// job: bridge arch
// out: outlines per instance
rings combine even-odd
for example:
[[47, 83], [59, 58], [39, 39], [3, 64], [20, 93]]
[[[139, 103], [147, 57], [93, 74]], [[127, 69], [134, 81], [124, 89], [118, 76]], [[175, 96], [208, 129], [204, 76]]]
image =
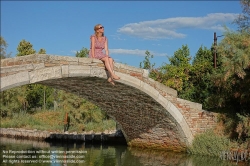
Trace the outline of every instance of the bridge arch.
[[80, 96], [96, 104], [118, 123], [126, 139], [127, 143], [131, 146], [166, 149], [178, 151], [184, 150], [187, 146], [191, 144], [193, 139], [196, 134], [202, 132], [215, 125], [215, 118], [214, 114], [209, 113], [203, 110], [200, 104], [184, 100], [177, 97], [177, 92], [149, 78], [147, 70], [141, 69], [118, 63], [115, 63], [115, 73], [122, 78], [116, 82], [116, 86], [113, 86], [107, 82], [107, 74], [101, 61], [96, 59], [71, 57], [42, 54], [33, 54], [25, 56], [5, 59], [1, 60], [1, 91], [22, 85], [36, 83], [42, 84], [70, 92]]

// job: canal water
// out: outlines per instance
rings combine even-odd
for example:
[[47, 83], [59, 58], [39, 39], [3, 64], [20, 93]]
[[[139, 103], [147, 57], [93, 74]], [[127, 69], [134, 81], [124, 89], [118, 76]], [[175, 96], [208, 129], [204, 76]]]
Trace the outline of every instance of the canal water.
[[81, 143], [71, 142], [62, 142], [58, 141], [54, 142], [34, 141], [30, 140], [23, 140], [10, 138], [0, 137], [0, 166], [7, 166], [12, 165], [22, 166], [26, 165], [31, 166], [92, 166], [227, 166], [236, 165], [236, 163], [226, 161], [213, 157], [195, 156], [182, 153], [177, 153], [153, 150], [146, 150], [127, 147], [126, 145]]

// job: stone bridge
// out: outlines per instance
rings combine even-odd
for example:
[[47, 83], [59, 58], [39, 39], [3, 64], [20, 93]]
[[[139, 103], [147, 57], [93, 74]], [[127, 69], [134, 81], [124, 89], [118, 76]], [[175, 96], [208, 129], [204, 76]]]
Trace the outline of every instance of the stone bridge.
[[181, 99], [177, 97], [177, 91], [151, 79], [148, 76], [148, 70], [138, 68], [119, 63], [115, 63], [115, 73], [122, 78], [116, 82], [116, 87], [107, 82], [107, 74], [101, 61], [96, 59], [49, 55], [45, 54], [33, 54], [25, 56], [5, 59], [1, 60], [1, 91], [23, 85], [37, 83], [70, 92], [88, 100], [92, 102], [98, 106], [117, 122], [123, 133], [129, 146], [164, 149], [177, 151], [181, 151], [185, 150], [187, 146], [191, 144], [195, 135], [215, 126], [216, 124], [216, 114], [202, 110], [202, 105], [200, 104]]

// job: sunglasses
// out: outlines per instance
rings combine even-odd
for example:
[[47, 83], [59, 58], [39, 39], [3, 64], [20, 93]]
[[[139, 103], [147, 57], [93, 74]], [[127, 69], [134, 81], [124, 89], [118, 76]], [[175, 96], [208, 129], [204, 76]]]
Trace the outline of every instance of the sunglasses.
[[97, 29], [103, 29], [105, 27], [103, 26], [102, 26]]

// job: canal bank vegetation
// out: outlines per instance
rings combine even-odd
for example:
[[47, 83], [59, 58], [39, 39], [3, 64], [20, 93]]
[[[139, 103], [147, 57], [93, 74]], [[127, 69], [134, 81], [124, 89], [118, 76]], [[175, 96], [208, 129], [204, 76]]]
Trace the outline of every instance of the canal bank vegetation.
[[[6, 118], [2, 118], [1, 122], [1, 127], [4, 128], [14, 128], [31, 129], [31, 130], [35, 129], [43, 131], [55, 132], [64, 132], [64, 124], [65, 126], [64, 119], [65, 115], [63, 111], [59, 110], [55, 111], [49, 110], [42, 110], [33, 114], [25, 113], [17, 113], [15, 114], [11, 117]], [[95, 132], [93, 133], [106, 132], [113, 131], [117, 128], [115, 128], [116, 124], [113, 120], [104, 119], [99, 121], [98, 122], [93, 120], [92, 122], [77, 123], [75, 119], [73, 120], [76, 122], [70, 122], [68, 127], [66, 131], [71, 132], [83, 133], [84, 132]]]
[[105, 114], [100, 108], [84, 99], [80, 97], [70, 93], [60, 90], [55, 89], [45, 86], [37, 84], [31, 85], [26, 85], [8, 90], [1, 93], [1, 127], [8, 128], [15, 128], [34, 129], [52, 131], [61, 131], [65, 130], [65, 125], [68, 132], [102, 132], [106, 130], [110, 131], [114, 131], [116, 128], [116, 123]]
[[229, 152], [232, 149], [237, 149], [238, 147], [237, 142], [233, 141], [230, 140], [230, 139], [223, 135], [216, 134], [214, 131], [210, 130], [208, 131], [207, 131], [194, 138], [192, 145], [188, 149], [188, 153], [193, 154], [195, 154], [207, 156], [220, 156], [224, 150]]
[[[173, 53], [175, 54], [168, 58], [169, 63], [165, 63], [156, 69], [151, 62], [152, 56], [148, 51], [144, 60], [139, 67], [149, 70], [151, 78], [178, 91], [178, 97], [202, 104], [204, 110], [218, 113], [218, 126], [213, 130], [197, 136], [194, 140], [193, 144], [189, 151], [190, 153], [195, 154], [209, 155], [218, 156], [220, 151], [234, 149], [250, 149], [250, 0], [241, 0], [243, 13], [236, 18], [234, 22], [238, 27], [237, 31], [228, 30], [225, 26], [225, 31], [223, 35], [215, 36], [215, 41], [211, 45], [211, 49], [201, 46], [195, 55], [190, 55], [188, 45], [184, 45]], [[221, 37], [221, 41], [217, 43], [217, 37]]]

